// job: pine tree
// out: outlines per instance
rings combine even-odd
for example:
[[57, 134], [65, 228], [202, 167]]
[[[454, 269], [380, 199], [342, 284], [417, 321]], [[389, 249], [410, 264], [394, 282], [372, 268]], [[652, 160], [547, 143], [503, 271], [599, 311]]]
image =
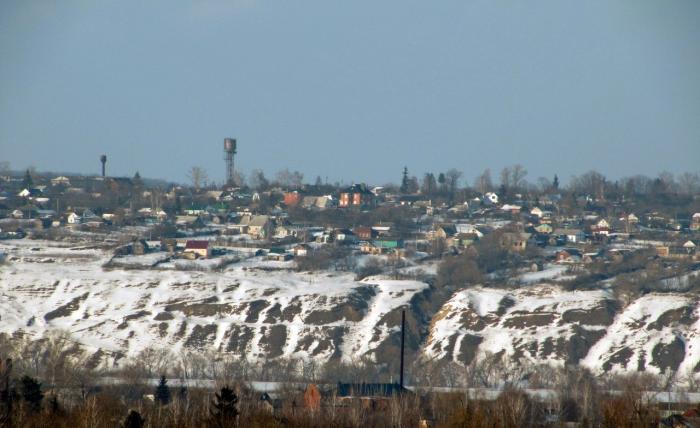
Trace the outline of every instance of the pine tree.
[[220, 389], [220, 393], [215, 393], [215, 400], [212, 404], [211, 417], [212, 426], [219, 427], [225, 427], [233, 425], [239, 413], [238, 408], [237, 410], [238, 398], [234, 391], [226, 386]]
[[557, 175], [555, 173], [554, 178], [552, 184], [552, 186], [554, 190], [558, 190], [559, 186], [559, 180]]
[[408, 170], [406, 166], [405, 166], [403, 170], [402, 181], [400, 189], [401, 193], [407, 193], [409, 189], [408, 190], [410, 183], [409, 184]]
[[145, 420], [140, 414], [140, 413], [134, 410], [131, 410], [125, 420], [123, 424], [123, 428], [143, 428], [145, 425]]
[[29, 169], [27, 169], [23, 180], [23, 188], [30, 189], [33, 187], [33, 180]]
[[155, 399], [159, 404], [164, 405], [169, 404], [171, 396], [169, 387], [167, 385], [167, 381], [164, 375], [162, 375], [154, 395]]
[[446, 192], [447, 184], [447, 180], [445, 174], [441, 172], [438, 176], [438, 180], [437, 180], [440, 186], [440, 191], [442, 192]]
[[44, 396], [43, 392], [41, 390], [41, 384], [35, 379], [31, 377], [24, 375], [21, 380], [21, 395], [23, 399], [28, 405], [31, 410], [35, 412], [40, 410], [42, 400]]
[[133, 186], [139, 188], [141, 187], [143, 183], [140, 174], [137, 170], [132, 180]]

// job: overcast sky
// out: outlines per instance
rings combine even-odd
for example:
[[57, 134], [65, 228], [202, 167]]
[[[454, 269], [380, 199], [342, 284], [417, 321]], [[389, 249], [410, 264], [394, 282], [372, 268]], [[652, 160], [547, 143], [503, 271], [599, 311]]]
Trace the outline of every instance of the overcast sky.
[[195, 164], [207, 168], [210, 178], [223, 182], [225, 172], [222, 149], [224, 136], [238, 138], [237, 168], [246, 173], [257, 167], [272, 175], [282, 167], [302, 171], [310, 182], [318, 175], [333, 181], [399, 182], [404, 164], [412, 174], [458, 168], [470, 182], [484, 167], [496, 172], [505, 165], [521, 163], [528, 169], [530, 181], [557, 173], [564, 179], [594, 168], [613, 178], [629, 175], [700, 170], [700, 1], [490, 1], [359, 1], [167, 0], [63, 1], [1, 0], [0, 5], [0, 158], [18, 169], [32, 165], [41, 170], [98, 173], [100, 153], [108, 156], [108, 173], [186, 181], [186, 171]]

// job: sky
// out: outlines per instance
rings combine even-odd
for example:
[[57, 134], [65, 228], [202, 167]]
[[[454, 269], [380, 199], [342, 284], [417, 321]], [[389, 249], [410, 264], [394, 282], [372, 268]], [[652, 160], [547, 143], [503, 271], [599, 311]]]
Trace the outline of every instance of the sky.
[[148, 0], [1, 0], [0, 5], [0, 159], [18, 170], [32, 165], [39, 170], [99, 173], [99, 156], [106, 153], [108, 174], [157, 178], [185, 182], [191, 166], [205, 167], [211, 180], [224, 181], [223, 138], [238, 139], [236, 169], [245, 173], [261, 168], [271, 177], [280, 169], [300, 170], [311, 183], [317, 175], [332, 182], [398, 183], [405, 165], [413, 175], [458, 168], [470, 182], [487, 167], [497, 176], [502, 166], [524, 164], [530, 182], [557, 174], [563, 179], [595, 169], [610, 177], [700, 171], [700, 1], [592, 0], [487, 1], [401, 1]]

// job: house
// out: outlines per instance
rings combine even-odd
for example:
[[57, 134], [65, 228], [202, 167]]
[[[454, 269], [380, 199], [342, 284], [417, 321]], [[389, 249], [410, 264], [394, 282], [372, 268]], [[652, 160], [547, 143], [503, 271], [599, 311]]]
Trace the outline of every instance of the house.
[[699, 231], [700, 229], [700, 213], [694, 213], [691, 218], [691, 220], [689, 228], [691, 231]]
[[460, 248], [465, 248], [470, 246], [474, 244], [479, 239], [477, 234], [473, 233], [457, 233], [453, 238], [453, 245], [454, 245]]
[[67, 216], [66, 221], [69, 224], [80, 224], [82, 221], [82, 217], [74, 212], [72, 212]]
[[434, 226], [434, 230], [431, 234], [432, 239], [440, 239], [445, 240], [454, 236], [458, 233], [457, 227], [453, 224], [443, 224]]
[[458, 233], [476, 234], [478, 238], [484, 237], [483, 236], [483, 232], [476, 226], [472, 224], [466, 223], [457, 223], [456, 222], [455, 227]]
[[535, 207], [530, 210], [530, 214], [533, 216], [540, 218], [543, 216], [543, 210], [538, 207]]
[[[272, 235], [273, 231], [273, 224], [269, 215], [254, 215], [246, 213], [241, 218], [238, 224], [231, 224], [227, 226], [228, 229], [241, 234], [248, 234], [255, 239], [266, 239]], [[284, 232], [284, 230], [276, 232], [279, 234]]]
[[333, 197], [329, 195], [322, 196], [304, 196], [301, 201], [301, 207], [308, 209], [324, 209], [332, 207], [334, 203]]
[[553, 231], [552, 235], [556, 236], [565, 242], [572, 243], [580, 243], [585, 240], [585, 236], [584, 232], [580, 229], [566, 228], [558, 228]]
[[296, 191], [291, 191], [293, 192], [285, 192], [283, 198], [283, 203], [288, 206], [294, 206], [298, 204], [302, 199], [302, 195], [300, 192]]
[[189, 216], [197, 216], [204, 215], [208, 213], [205, 206], [194, 204], [193, 203], [190, 207], [184, 210], [185, 214]]
[[310, 250], [311, 249], [309, 245], [305, 244], [301, 244], [294, 246], [292, 249], [292, 254], [296, 257], [303, 257], [307, 256]]
[[59, 177], [52, 178], [51, 181], [51, 185], [54, 186], [64, 186], [68, 187], [71, 185], [70, 181], [68, 177], [62, 176], [57, 176]]
[[557, 252], [555, 256], [555, 262], [565, 264], [577, 263], [581, 261], [581, 256], [577, 249], [566, 249]]
[[140, 239], [141, 240], [137, 240], [132, 243], [132, 253], [135, 255], [142, 255], [147, 253], [149, 249], [149, 246], [146, 240]]
[[501, 208], [501, 210], [505, 212], [509, 212], [514, 215], [519, 213], [521, 211], [521, 207], [517, 205], [509, 204], [504, 204]]
[[178, 226], [191, 228], [204, 226], [202, 220], [197, 216], [181, 215], [177, 215], [174, 223]]
[[502, 245], [508, 248], [512, 251], [521, 252], [525, 250], [527, 246], [528, 241], [532, 235], [530, 233], [514, 232], [507, 232], [503, 234], [503, 238]]
[[184, 251], [185, 254], [191, 254], [198, 258], [209, 258], [211, 254], [210, 245], [209, 241], [203, 240], [187, 240]]
[[339, 383], [332, 394], [340, 405], [344, 407], [358, 407], [367, 410], [386, 410], [390, 408], [391, 401], [394, 397], [411, 394], [413, 393], [397, 383], [361, 383], [357, 384], [343, 383]]
[[382, 254], [382, 249], [376, 246], [371, 242], [367, 241], [361, 241], [359, 244], [359, 248], [361, 253], [366, 254], [378, 255]]
[[382, 251], [399, 249], [404, 247], [404, 242], [402, 238], [386, 237], [379, 237], [372, 240], [372, 245], [378, 248]]
[[375, 194], [370, 191], [365, 184], [354, 184], [340, 193], [339, 202], [338, 206], [342, 208], [349, 207], [357, 207], [364, 208], [376, 206], [377, 202], [377, 198]]
[[591, 226], [591, 233], [596, 236], [607, 236], [610, 234], [611, 226], [609, 222], [604, 219], [602, 219]]
[[377, 234], [370, 227], [366, 227], [360, 226], [362, 227], [354, 227], [353, 232], [358, 239], [363, 240], [371, 240]]
[[335, 238], [335, 242], [350, 244], [356, 243], [358, 241], [356, 236], [351, 230], [343, 228], [335, 229], [333, 232]]
[[498, 204], [499, 198], [497, 194], [493, 192], [487, 192], [482, 198], [482, 202], [486, 205], [494, 205]]
[[534, 227], [534, 229], [537, 233], [550, 235], [553, 231], [552, 225], [544, 223], [546, 224], [540, 224]]
[[373, 231], [374, 232], [379, 236], [386, 235], [390, 235], [394, 226], [394, 224], [390, 222], [380, 222], [379, 224], [375, 224], [375, 225], [371, 227]]
[[292, 259], [292, 254], [286, 252], [285, 248], [271, 248], [267, 254], [266, 259], [272, 261], [287, 261]]
[[272, 223], [269, 216], [265, 215], [255, 215], [251, 216], [247, 216], [242, 219], [241, 223], [246, 223], [248, 227], [247, 233], [255, 239], [265, 239], [271, 234], [272, 230]]
[[38, 209], [36, 212], [37, 216], [42, 219], [52, 219], [57, 216], [57, 215], [56, 211], [49, 209]]

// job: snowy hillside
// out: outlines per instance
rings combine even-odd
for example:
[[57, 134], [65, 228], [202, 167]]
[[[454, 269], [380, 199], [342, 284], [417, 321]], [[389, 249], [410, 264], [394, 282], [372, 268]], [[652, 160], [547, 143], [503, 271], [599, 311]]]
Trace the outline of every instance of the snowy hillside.
[[622, 309], [605, 291], [565, 291], [553, 285], [539, 285], [510, 291], [476, 288], [457, 292], [433, 318], [424, 351], [428, 357], [449, 359], [467, 364], [479, 353], [505, 353], [510, 356], [540, 363], [562, 364], [580, 363], [596, 371], [629, 371], [646, 370], [659, 373], [669, 369], [683, 373], [700, 370], [700, 338], [699, 305], [697, 298], [681, 294], [653, 294], [642, 297]]
[[260, 257], [244, 259], [211, 271], [177, 270], [174, 263], [164, 263], [165, 269], [103, 269], [111, 254], [99, 249], [83, 247], [63, 247], [51, 242], [17, 240], [0, 243], [0, 251], [7, 253], [7, 262], [0, 266], [0, 333], [21, 333], [38, 338], [48, 329], [62, 329], [71, 333], [75, 340], [89, 347], [133, 356], [147, 347], [181, 350], [226, 352], [252, 360], [281, 357], [313, 358], [323, 362], [335, 358], [347, 360], [366, 355], [384, 358], [388, 349], [398, 345], [398, 310], [410, 307], [413, 323], [408, 342], [409, 352], [419, 349], [426, 358], [467, 363], [482, 353], [503, 354], [540, 363], [580, 363], [597, 371], [676, 370], [700, 370], [700, 311], [697, 298], [689, 294], [655, 294], [644, 296], [623, 307], [605, 291], [566, 291], [555, 285], [538, 282], [563, 273], [552, 268], [553, 275], [526, 278], [528, 285], [511, 290], [478, 287], [456, 291], [446, 303], [435, 302], [436, 313], [417, 313], [430, 310], [426, 299], [436, 298], [426, 283], [373, 277], [357, 282], [351, 274], [319, 273], [297, 273], [288, 269], [293, 262], [264, 261]]
[[9, 262], [0, 268], [0, 333], [22, 331], [38, 338], [45, 329], [58, 328], [71, 332], [76, 340], [91, 347], [123, 352], [132, 355], [149, 346], [167, 348], [177, 352], [182, 349], [227, 351], [253, 359], [279, 356], [327, 358], [336, 357], [350, 358], [370, 353], [398, 328], [381, 321], [388, 313], [408, 303], [414, 295], [427, 287], [425, 283], [371, 278], [356, 283], [351, 275], [315, 274], [299, 274], [284, 270], [252, 270], [252, 263], [234, 264], [221, 273], [162, 270], [103, 270], [101, 266], [109, 259], [109, 254], [94, 249], [62, 248], [50, 243], [14, 241], [12, 246], [4, 245]]

